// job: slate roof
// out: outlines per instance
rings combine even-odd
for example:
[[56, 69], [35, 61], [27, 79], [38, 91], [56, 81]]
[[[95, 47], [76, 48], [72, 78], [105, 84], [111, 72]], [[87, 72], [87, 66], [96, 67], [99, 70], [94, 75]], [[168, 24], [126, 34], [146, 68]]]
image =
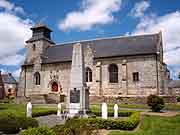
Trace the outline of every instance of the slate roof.
[[17, 83], [14, 77], [9, 73], [8, 74], [4, 74], [0, 75], [2, 76], [2, 79], [3, 83], [13, 84], [17, 84]]
[[174, 80], [170, 81], [170, 82], [168, 86], [170, 88], [180, 88], [180, 80]]
[[104, 39], [100, 39], [85, 41], [78, 41], [70, 43], [66, 43], [58, 45], [52, 46], [46, 50], [46, 51], [43, 55], [43, 63], [65, 62], [70, 61], [71, 61], [72, 57], [73, 44], [80, 43], [83, 45], [88, 45], [92, 48], [95, 60], [97, 58], [117, 57], [124, 56], [144, 55], [151, 54], [156, 54], [157, 52], [157, 45], [159, 41], [160, 37], [160, 35], [158, 34], [152, 34], [150, 35], [142, 35], [134, 36], [120, 37], [108, 38]]
[[41, 23], [37, 23], [33, 28], [32, 26], [31, 30], [39, 28], [45, 28], [52, 32], [52, 30], [44, 24], [40, 22]]

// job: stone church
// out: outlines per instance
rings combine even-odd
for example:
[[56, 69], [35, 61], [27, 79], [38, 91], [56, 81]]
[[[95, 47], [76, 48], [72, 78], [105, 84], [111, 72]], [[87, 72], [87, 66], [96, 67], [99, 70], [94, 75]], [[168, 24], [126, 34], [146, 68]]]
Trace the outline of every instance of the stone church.
[[72, 53], [73, 45], [78, 44], [82, 44], [84, 52], [86, 83], [90, 90], [90, 97], [96, 96], [97, 97], [107, 96], [112, 97], [116, 96], [125, 97], [148, 96], [146, 95], [153, 94], [164, 95], [168, 94], [168, 82], [170, 78], [169, 71], [163, 60], [163, 51], [162, 32], [158, 33], [146, 35], [104, 38], [91, 40], [77, 41], [69, 43], [55, 44], [51, 38], [51, 34], [52, 30], [43, 24], [38, 24], [31, 28], [32, 32], [32, 37], [26, 42], [27, 52], [26, 58], [21, 70], [19, 85], [18, 96], [32, 97], [36, 97], [42, 101], [43, 97], [51, 100], [58, 100], [62, 96], [66, 97], [70, 82], [70, 76], [72, 57]]

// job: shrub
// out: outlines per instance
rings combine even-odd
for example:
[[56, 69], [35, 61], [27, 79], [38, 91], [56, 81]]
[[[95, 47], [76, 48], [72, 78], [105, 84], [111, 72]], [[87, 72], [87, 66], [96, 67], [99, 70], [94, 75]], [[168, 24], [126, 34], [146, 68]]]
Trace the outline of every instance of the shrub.
[[22, 131], [20, 135], [56, 135], [54, 131], [53, 130], [46, 127], [38, 127], [36, 128], [30, 128], [26, 130]]
[[38, 121], [35, 119], [28, 117], [29, 118], [25, 117], [17, 117], [20, 129], [21, 128], [22, 129], [26, 129], [30, 127], [38, 127]]
[[0, 115], [0, 131], [4, 133], [17, 133], [21, 130], [19, 129], [27, 129], [29, 127], [36, 127], [38, 126], [38, 122], [34, 119], [33, 118], [29, 118], [17, 116], [13, 114], [9, 113], [4, 113]]
[[177, 102], [180, 102], [180, 97], [177, 97]]
[[163, 98], [160, 97], [156, 95], [150, 95], [149, 97], [148, 95], [147, 102], [148, 106], [152, 109], [153, 112], [160, 112], [165, 106], [165, 104]]
[[96, 131], [96, 127], [95, 124], [91, 124], [87, 123], [88, 122], [83, 119], [75, 118], [74, 118], [72, 119], [67, 120], [65, 124], [63, 125], [58, 125], [53, 128], [53, 129], [56, 133], [58, 135], [91, 135], [97, 132], [94, 131]]

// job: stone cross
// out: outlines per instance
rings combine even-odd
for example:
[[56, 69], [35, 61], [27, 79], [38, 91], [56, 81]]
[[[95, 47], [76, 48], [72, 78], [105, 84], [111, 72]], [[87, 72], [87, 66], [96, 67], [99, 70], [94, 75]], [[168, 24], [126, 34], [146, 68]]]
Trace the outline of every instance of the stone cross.
[[57, 110], [57, 116], [61, 117], [61, 103], [58, 103]]
[[26, 112], [27, 110], [26, 115], [28, 117], [32, 117], [32, 106], [31, 102], [28, 102], [26, 108]]
[[114, 118], [118, 118], [118, 105], [116, 103], [114, 106]]
[[102, 109], [101, 107], [102, 113], [102, 117], [103, 119], [107, 119], [108, 115], [108, 110], [107, 105], [104, 101], [104, 103], [102, 103]]

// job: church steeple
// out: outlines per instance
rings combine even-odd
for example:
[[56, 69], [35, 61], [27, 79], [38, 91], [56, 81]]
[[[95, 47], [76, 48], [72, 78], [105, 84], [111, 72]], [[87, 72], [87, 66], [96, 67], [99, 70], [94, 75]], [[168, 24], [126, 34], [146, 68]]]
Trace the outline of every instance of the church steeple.
[[35, 41], [44, 39], [45, 40], [49, 41], [49, 42], [53, 43], [53, 41], [51, 39], [51, 32], [53, 31], [44, 24], [42, 23], [37, 23], [36, 25], [31, 28], [32, 32], [32, 38], [31, 38], [27, 41], [26, 42], [26, 43]]
[[37, 63], [41, 63], [41, 57], [45, 56], [42, 54], [51, 46], [56, 44], [51, 40], [51, 34], [52, 30], [50, 29], [45, 25], [41, 23], [39, 23], [37, 24], [33, 27], [31, 28], [32, 32], [32, 37], [28, 40], [26, 42], [27, 44], [26, 45], [28, 52], [26, 58], [25, 63], [30, 63], [32, 64]]

